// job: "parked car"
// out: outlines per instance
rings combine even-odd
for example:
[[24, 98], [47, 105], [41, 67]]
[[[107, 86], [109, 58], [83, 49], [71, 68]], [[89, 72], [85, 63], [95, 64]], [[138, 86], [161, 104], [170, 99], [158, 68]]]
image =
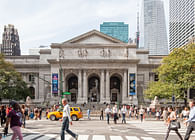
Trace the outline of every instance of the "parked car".
[[[73, 121], [77, 121], [81, 118], [83, 118], [83, 114], [81, 108], [79, 107], [70, 107], [70, 114], [71, 118]], [[50, 112], [48, 113], [47, 118], [53, 121], [56, 120], [61, 119], [63, 115], [63, 110], [61, 109], [57, 110], [59, 111]]]

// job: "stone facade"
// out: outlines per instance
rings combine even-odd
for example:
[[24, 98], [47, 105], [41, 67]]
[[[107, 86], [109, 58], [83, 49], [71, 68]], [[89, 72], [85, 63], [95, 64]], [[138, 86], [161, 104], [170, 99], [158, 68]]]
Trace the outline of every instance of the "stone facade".
[[[136, 104], [144, 102], [143, 93], [146, 88], [149, 81], [154, 79], [153, 69], [158, 67], [163, 56], [150, 56], [148, 51], [137, 49], [135, 44], [130, 45], [99, 32], [99, 31], [94, 30], [62, 43], [55, 43], [51, 44], [51, 49], [41, 50], [39, 56], [34, 56], [30, 55], [26, 56], [22, 56], [6, 57], [6, 60], [12, 62], [17, 70], [21, 73], [24, 79], [32, 90], [32, 93], [35, 94], [35, 101], [39, 102], [43, 102], [47, 100], [51, 101], [58, 102], [61, 95], [60, 91], [56, 94], [52, 94], [52, 74], [58, 74], [58, 89], [61, 89], [61, 92], [69, 91], [72, 94], [67, 96], [70, 102], [80, 104], [94, 102], [98, 102], [99, 104], [121, 102], [119, 103], [129, 104], [131, 103]], [[135, 74], [136, 88], [136, 95], [129, 96], [130, 88], [130, 74]], [[62, 88], [60, 85], [60, 78], [62, 78]], [[33, 75], [33, 81], [31, 75]]]

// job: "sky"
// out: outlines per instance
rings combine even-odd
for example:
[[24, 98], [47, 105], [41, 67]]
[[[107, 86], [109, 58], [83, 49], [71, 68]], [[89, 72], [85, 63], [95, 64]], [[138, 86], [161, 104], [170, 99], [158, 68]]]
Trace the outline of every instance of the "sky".
[[[12, 24], [18, 29], [20, 40], [20, 44], [22, 55], [28, 54], [30, 48], [37, 48], [42, 45], [44, 46], [48, 46], [52, 43], [60, 43], [87, 32], [93, 30], [93, 29], [100, 30], [100, 25], [104, 22], [125, 22], [125, 24], [129, 24], [129, 37], [135, 38], [136, 26], [137, 20], [136, 18], [138, 9], [141, 9], [141, 0], [0, 0], [0, 44], [2, 41], [2, 36], [4, 25]], [[166, 23], [168, 23], [168, 5], [168, 0], [164, 0], [166, 19]], [[168, 30], [168, 24], [167, 25]]]

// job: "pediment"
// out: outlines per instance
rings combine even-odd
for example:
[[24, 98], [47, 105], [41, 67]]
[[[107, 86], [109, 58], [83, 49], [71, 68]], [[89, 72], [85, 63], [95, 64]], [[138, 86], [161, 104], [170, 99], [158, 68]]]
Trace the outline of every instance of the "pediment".
[[102, 33], [96, 30], [93, 30], [91, 31], [76, 37], [63, 43], [63, 44], [68, 43], [72, 43], [87, 44], [107, 44], [122, 43], [124, 44], [125, 43], [117, 39]]

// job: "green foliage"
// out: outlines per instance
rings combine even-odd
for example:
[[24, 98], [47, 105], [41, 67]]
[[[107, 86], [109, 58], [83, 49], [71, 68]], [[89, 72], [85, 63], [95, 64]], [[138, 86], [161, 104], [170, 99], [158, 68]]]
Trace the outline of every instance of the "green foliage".
[[19, 100], [22, 99], [26, 99], [26, 97], [30, 95], [30, 93], [29, 89], [28, 89], [26, 84], [22, 79], [21, 75], [16, 70], [15, 72], [14, 66], [10, 63], [5, 61], [3, 56], [4, 55], [0, 54], [0, 98], [9, 99]]
[[162, 65], [158, 67], [159, 68], [154, 71], [158, 74], [159, 78], [159, 81], [155, 83], [156, 82], [151, 82], [149, 85], [148, 89], [146, 91], [146, 97], [151, 98], [155, 98], [153, 97], [158, 96], [160, 98], [170, 98], [173, 94], [178, 98], [185, 98], [184, 94], [187, 89], [192, 88], [195, 86], [195, 44], [189, 44], [189, 45], [179, 48], [177, 48], [173, 51], [166, 57], [164, 57], [162, 61]]

